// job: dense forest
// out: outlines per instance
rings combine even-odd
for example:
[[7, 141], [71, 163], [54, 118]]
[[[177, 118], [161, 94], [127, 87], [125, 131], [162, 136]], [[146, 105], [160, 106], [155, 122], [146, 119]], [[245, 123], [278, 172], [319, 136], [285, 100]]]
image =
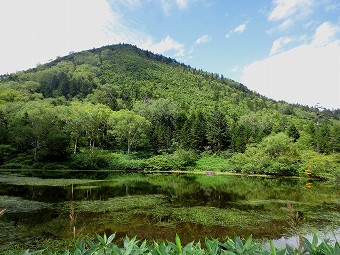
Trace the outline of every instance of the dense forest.
[[340, 173], [340, 110], [327, 110], [319, 106], [311, 107], [274, 101], [249, 90], [246, 86], [217, 74], [205, 72], [180, 63], [173, 59], [142, 50], [130, 45], [120, 44], [74, 53], [29, 70], [0, 76], [0, 164], [2, 168], [87, 169], [181, 169], [198, 166], [197, 162], [205, 158], [219, 158], [220, 170], [237, 172], [285, 175], [307, 175], [319, 177], [337, 177]]

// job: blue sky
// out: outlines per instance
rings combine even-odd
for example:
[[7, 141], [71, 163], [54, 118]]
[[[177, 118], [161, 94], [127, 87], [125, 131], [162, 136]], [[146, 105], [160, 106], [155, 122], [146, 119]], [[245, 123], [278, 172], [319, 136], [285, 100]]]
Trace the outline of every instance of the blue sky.
[[172, 57], [190, 66], [210, 72], [222, 74], [226, 77], [241, 82], [249, 88], [274, 99], [312, 106], [318, 104], [328, 108], [340, 108], [340, 0], [0, 0], [0, 30], [2, 34], [0, 42], [0, 73], [9, 73], [29, 68], [67, 54], [72, 51], [79, 51], [116, 43], [131, 43], [141, 48]]

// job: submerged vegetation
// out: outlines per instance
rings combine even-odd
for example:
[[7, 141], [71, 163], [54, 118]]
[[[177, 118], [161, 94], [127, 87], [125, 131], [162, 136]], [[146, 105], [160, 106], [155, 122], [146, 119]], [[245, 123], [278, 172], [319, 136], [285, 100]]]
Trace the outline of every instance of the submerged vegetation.
[[[64, 247], [73, 252], [72, 240], [80, 236], [90, 238], [96, 233], [109, 235], [116, 232], [117, 242], [126, 236], [135, 236], [139, 239], [146, 239], [149, 243], [155, 240], [159, 243], [165, 240], [171, 240], [177, 232], [185, 243], [202, 241], [206, 238], [217, 238], [221, 240], [236, 233], [242, 239], [252, 234], [253, 238], [259, 241], [294, 235], [300, 233], [307, 234], [315, 230], [339, 231], [340, 223], [339, 213], [340, 207], [338, 183], [330, 182], [323, 182], [312, 180], [285, 178], [280, 179], [238, 175], [219, 175], [209, 176], [201, 174], [113, 173], [109, 176], [104, 180], [52, 179], [7, 175], [1, 175], [0, 208], [6, 209], [0, 220], [0, 246], [10, 255], [10, 251], [26, 249], [52, 251], [63, 251]], [[300, 225], [293, 229], [295, 222], [291, 220], [296, 212], [301, 218]], [[295, 213], [290, 209], [294, 208]]]
[[130, 45], [112, 45], [96, 49], [71, 54], [30, 70], [2, 76], [0, 82], [0, 167], [10, 169], [87, 169], [138, 170], [143, 169], [160, 170], [197, 169], [278, 175], [291, 175], [317, 177], [334, 178], [340, 175], [340, 110], [329, 111], [320, 107], [308, 107], [273, 101], [249, 90], [243, 85], [217, 74], [209, 73], [183, 65], [174, 60], [142, 50]]

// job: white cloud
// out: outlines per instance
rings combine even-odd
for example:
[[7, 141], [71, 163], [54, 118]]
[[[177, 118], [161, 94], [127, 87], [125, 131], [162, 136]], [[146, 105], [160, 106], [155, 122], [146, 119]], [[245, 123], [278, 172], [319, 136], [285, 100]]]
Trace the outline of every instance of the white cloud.
[[164, 12], [167, 14], [170, 12], [171, 6], [171, 1], [167, 0], [161, 0], [161, 2], [160, 2]]
[[[187, 8], [190, 2], [196, 1], [194, 0], [160, 0], [160, 3], [162, 7], [164, 12], [167, 14], [169, 14], [171, 9], [173, 6], [177, 6], [179, 8], [177, 9], [183, 10]], [[135, 1], [139, 1], [137, 0], [132, 0]]]
[[233, 34], [236, 33], [243, 33], [246, 29], [247, 26], [246, 23], [242, 23], [244, 24], [241, 24], [236, 27], [227, 33], [225, 37], [228, 38]]
[[176, 0], [176, 2], [177, 6], [181, 9], [185, 9], [187, 6], [189, 1], [187, 0]]
[[301, 15], [301, 13], [308, 11], [308, 7], [312, 4], [314, 0], [273, 0], [274, 7], [272, 11], [270, 12], [268, 16], [268, 20], [272, 21], [285, 19], [293, 15], [297, 14]]
[[[241, 80], [245, 85], [259, 93], [277, 100], [285, 100], [291, 103], [298, 103], [312, 106], [318, 103], [327, 108], [340, 108], [340, 74], [339, 70], [340, 62], [340, 40], [334, 39], [334, 33], [328, 32], [337, 29], [331, 26], [326, 29], [325, 27], [331, 25], [323, 23], [316, 31], [313, 39], [309, 44], [305, 44], [291, 49], [287, 51], [274, 55], [260, 61], [254, 62], [244, 68]], [[320, 31], [329, 31], [323, 33]]]
[[13, 72], [35, 66], [39, 62], [45, 62], [59, 55], [65, 55], [72, 51], [78, 51], [121, 41], [123, 35], [119, 30], [123, 30], [119, 15], [114, 14], [106, 0], [60, 0], [56, 1], [52, 0], [37, 0], [33, 1], [9, 0], [2, 0], [0, 11], [0, 30], [2, 34], [0, 42], [0, 73]]
[[287, 44], [293, 41], [293, 39], [289, 37], [280, 37], [280, 38], [274, 41], [272, 45], [272, 47], [270, 51], [270, 55], [273, 55], [281, 51], [282, 47]]
[[278, 27], [278, 29], [282, 30], [286, 29], [294, 24], [295, 21], [304, 17], [311, 13], [311, 8], [316, 0], [273, 0], [272, 3], [274, 7], [268, 15], [268, 17], [267, 17], [269, 21], [282, 21], [282, 22]]
[[195, 41], [195, 44], [203, 44], [208, 42], [211, 41], [212, 37], [211, 39], [211, 36], [207, 35], [204, 35], [200, 37]]
[[129, 8], [136, 8], [140, 4], [140, 0], [129, 0], [123, 3], [116, 1], [112, 10], [107, 0], [60, 0], [56, 1], [52, 0], [2, 0], [0, 11], [0, 29], [1, 33], [0, 48], [0, 74], [9, 73], [27, 69], [34, 67], [39, 63], [45, 63], [59, 56], [67, 55], [71, 51], [79, 51], [121, 42], [130, 43], [157, 53], [162, 53], [171, 54], [176, 57], [181, 57], [185, 55], [185, 46], [168, 36], [159, 42], [154, 42], [154, 39], [149, 35], [126, 26], [123, 18], [119, 13], [119, 4]]
[[294, 23], [293, 19], [289, 18], [287, 19], [280, 24], [278, 28], [281, 30], [284, 30], [293, 25]]
[[145, 42], [137, 42], [137, 46], [151, 51], [155, 53], [164, 54], [169, 53], [169, 51], [175, 51], [174, 55], [172, 56], [179, 57], [183, 57], [185, 54], [185, 49], [184, 45], [176, 41], [172, 38], [169, 36], [167, 36], [159, 42], [155, 44], [150, 36]]
[[339, 28], [332, 25], [332, 24], [328, 22], [325, 22], [319, 26], [316, 30], [312, 43], [315, 46], [322, 46], [327, 44], [333, 41], [336, 37], [337, 32], [339, 32]]
[[236, 33], [240, 33], [244, 32], [246, 28], [246, 24], [241, 24], [235, 28], [234, 31]]

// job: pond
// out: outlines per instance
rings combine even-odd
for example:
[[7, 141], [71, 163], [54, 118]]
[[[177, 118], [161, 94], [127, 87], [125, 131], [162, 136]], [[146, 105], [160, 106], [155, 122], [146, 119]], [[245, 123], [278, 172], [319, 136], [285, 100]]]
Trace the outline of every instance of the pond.
[[[207, 237], [221, 239], [236, 234], [245, 238], [251, 234], [256, 240], [277, 239], [294, 235], [297, 231], [308, 232], [319, 230], [333, 232], [340, 231], [340, 184], [335, 182], [323, 182], [294, 179], [280, 179], [250, 176], [243, 176], [192, 174], [178, 174], [150, 173], [146, 174], [126, 173], [110, 173], [110, 180], [74, 179], [55, 179], [31, 177], [2, 173], [0, 177], [0, 209], [6, 209], [5, 213], [0, 219], [0, 246], [6, 249], [21, 248], [41, 248], [47, 243], [62, 247], [67, 241], [79, 236], [93, 236], [97, 233], [116, 233], [117, 239], [127, 235], [131, 237], [136, 236], [140, 239], [157, 240], [174, 240], [175, 234], [179, 234], [183, 242], [203, 240]], [[294, 217], [298, 214], [299, 222], [288, 223], [293, 212]]]

